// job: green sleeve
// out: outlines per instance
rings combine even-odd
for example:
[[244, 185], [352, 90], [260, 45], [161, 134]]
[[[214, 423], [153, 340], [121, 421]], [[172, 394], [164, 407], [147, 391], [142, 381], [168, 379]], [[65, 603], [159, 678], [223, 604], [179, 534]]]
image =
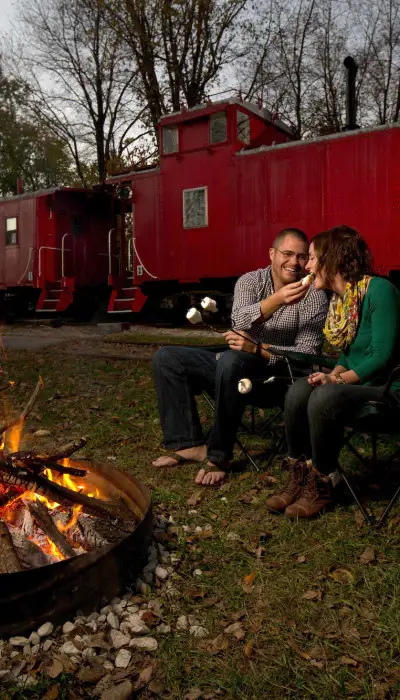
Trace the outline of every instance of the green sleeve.
[[346, 355], [342, 352], [337, 360], [336, 366], [342, 366], [348, 369], [348, 361]]
[[388, 368], [392, 362], [399, 344], [400, 328], [400, 295], [397, 289], [386, 280], [382, 280], [380, 284], [375, 284], [369, 289], [372, 338], [364, 359], [358, 365], [348, 368], [354, 370], [358, 376], [362, 384], [386, 374]]

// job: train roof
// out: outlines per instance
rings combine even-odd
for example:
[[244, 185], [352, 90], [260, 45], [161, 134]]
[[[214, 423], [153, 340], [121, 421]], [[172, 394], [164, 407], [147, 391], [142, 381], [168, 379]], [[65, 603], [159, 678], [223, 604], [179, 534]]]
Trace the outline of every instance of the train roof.
[[187, 108], [162, 116], [159, 121], [160, 126], [165, 126], [170, 123], [178, 123], [195, 119], [201, 111], [202, 116], [210, 114], [220, 110], [222, 106], [235, 105], [244, 109], [268, 123], [272, 124], [278, 129], [293, 137], [293, 132], [290, 126], [278, 118], [275, 118], [273, 113], [269, 110], [265, 108], [260, 108], [252, 102], [244, 101], [237, 98], [230, 98], [218, 101], [202, 103], [191, 108]]
[[27, 191], [20, 194], [7, 197], [0, 198], [0, 203], [4, 203], [13, 201], [17, 200], [37, 198], [43, 196], [49, 195], [58, 192], [66, 192], [85, 193], [89, 193], [94, 194], [98, 191], [94, 189], [85, 188], [58, 186], [57, 186], [43, 190], [33, 191]]

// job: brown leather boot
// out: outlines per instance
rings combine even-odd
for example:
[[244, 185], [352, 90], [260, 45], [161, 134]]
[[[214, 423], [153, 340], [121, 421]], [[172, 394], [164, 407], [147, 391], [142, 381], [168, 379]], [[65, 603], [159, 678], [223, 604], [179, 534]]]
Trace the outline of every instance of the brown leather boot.
[[283, 467], [289, 468], [289, 482], [283, 490], [267, 499], [265, 504], [268, 510], [274, 513], [279, 513], [284, 511], [289, 505], [294, 503], [301, 495], [306, 478], [309, 472], [309, 467], [304, 459], [300, 459], [288, 458]]
[[330, 478], [320, 473], [313, 467], [311, 467], [305, 485], [299, 498], [285, 509], [285, 515], [291, 519], [308, 518], [312, 518], [332, 504], [332, 499], [333, 486]]

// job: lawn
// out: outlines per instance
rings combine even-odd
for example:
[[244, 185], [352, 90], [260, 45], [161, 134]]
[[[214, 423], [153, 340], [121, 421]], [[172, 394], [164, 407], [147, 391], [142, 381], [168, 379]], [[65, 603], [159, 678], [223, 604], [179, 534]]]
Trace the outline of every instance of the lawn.
[[[164, 470], [153, 469], [150, 461], [160, 454], [161, 434], [149, 363], [60, 356], [56, 350], [46, 353], [13, 353], [5, 366], [9, 377], [19, 382], [11, 397], [15, 406], [22, 405], [40, 373], [46, 383], [39, 404], [27, 424], [26, 441], [31, 445], [33, 429], [44, 428], [51, 431], [50, 441], [65, 441], [85, 434], [89, 441], [82, 455], [111, 461], [141, 479], [151, 488], [156, 511], [175, 520], [169, 545], [181, 559], [173, 579], [175, 595], [164, 600], [167, 623], [174, 625], [179, 614], [194, 614], [209, 631], [207, 640], [189, 640], [186, 634], [173, 634], [164, 640], [157, 653], [159, 668], [169, 698], [200, 697], [193, 688], [215, 697], [255, 700], [267, 698], [359, 698], [369, 700], [400, 697], [400, 665], [399, 546], [400, 516], [398, 508], [382, 532], [373, 532], [363, 527], [350, 501], [313, 522], [294, 523], [267, 513], [263, 501], [281, 478], [278, 462], [267, 473], [237, 473], [222, 488], [198, 489], [193, 483], [195, 467]], [[373, 548], [373, 563], [363, 563], [362, 555], [368, 547]], [[209, 422], [209, 408], [201, 403], [202, 421]], [[261, 440], [252, 438], [254, 452], [265, 446]], [[13, 698], [44, 696], [31, 690], [28, 695], [14, 694]], [[67, 678], [62, 697], [69, 697]], [[197, 525], [204, 531], [193, 533]], [[141, 697], [152, 697], [145, 690]]]

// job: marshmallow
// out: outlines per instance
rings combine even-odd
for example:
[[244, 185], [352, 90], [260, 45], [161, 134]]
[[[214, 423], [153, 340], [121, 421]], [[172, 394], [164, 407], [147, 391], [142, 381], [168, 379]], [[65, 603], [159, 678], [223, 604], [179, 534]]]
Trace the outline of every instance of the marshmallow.
[[205, 298], [201, 300], [201, 305], [204, 310], [212, 313], [216, 313], [218, 309], [217, 310], [217, 305], [215, 300], [209, 297], [205, 297]]
[[201, 314], [196, 308], [192, 307], [187, 313], [186, 316], [187, 320], [188, 320], [193, 324], [197, 324], [202, 322], [202, 318]]
[[314, 274], [313, 273], [309, 273], [308, 275], [301, 280], [301, 282], [303, 286], [310, 286], [314, 278]]
[[239, 393], [244, 394], [245, 394], [249, 393], [252, 389], [252, 384], [251, 380], [247, 378], [242, 378], [238, 383], [238, 389]]

